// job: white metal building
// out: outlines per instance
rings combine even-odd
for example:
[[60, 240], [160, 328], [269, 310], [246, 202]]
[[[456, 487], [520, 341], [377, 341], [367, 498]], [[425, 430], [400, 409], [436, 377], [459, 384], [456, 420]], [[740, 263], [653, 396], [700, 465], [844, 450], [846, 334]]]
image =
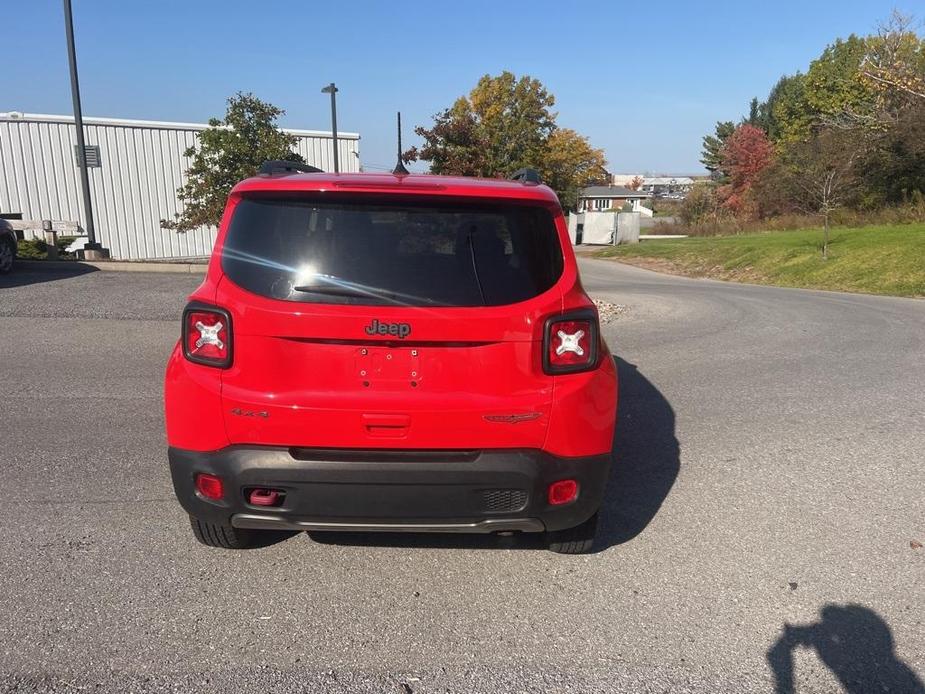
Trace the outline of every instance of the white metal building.
[[[84, 117], [91, 195], [97, 239], [117, 259], [181, 258], [209, 255], [217, 230], [205, 227], [182, 234], [160, 228], [160, 219], [170, 219], [182, 208], [175, 191], [185, 183], [185, 172], [192, 162], [183, 152], [197, 142], [197, 134], [208, 126], [199, 124]], [[76, 131], [73, 117], [11, 112], [0, 114], [0, 213], [21, 214], [25, 229], [40, 229], [42, 219], [54, 220], [59, 226], [84, 228], [85, 221], [77, 162]], [[333, 141], [330, 131], [285, 130], [299, 137], [296, 148], [308, 163], [326, 170], [333, 170]], [[360, 171], [359, 134], [338, 132], [339, 165], [343, 172]]]
[[697, 180], [702, 180], [706, 176], [701, 176], [696, 179], [691, 176], [680, 174], [675, 175], [653, 176], [638, 174], [611, 174], [611, 184], [618, 186], [631, 186], [634, 182], [638, 182], [640, 190], [658, 195], [676, 193], [686, 193], [690, 191]]

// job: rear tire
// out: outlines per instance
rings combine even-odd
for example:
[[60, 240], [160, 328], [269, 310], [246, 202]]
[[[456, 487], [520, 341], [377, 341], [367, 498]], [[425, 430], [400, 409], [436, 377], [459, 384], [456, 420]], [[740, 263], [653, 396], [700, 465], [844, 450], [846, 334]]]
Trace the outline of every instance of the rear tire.
[[0, 238], [0, 274], [5, 274], [11, 271], [17, 254], [17, 247], [16, 243], [10, 240], [5, 235]]
[[547, 546], [550, 551], [563, 554], [583, 554], [591, 551], [594, 543], [598, 520], [598, 513], [596, 513], [580, 525], [562, 530], [547, 532], [546, 536]]
[[199, 542], [207, 546], [228, 549], [247, 549], [262, 545], [261, 531], [257, 530], [241, 529], [228, 525], [221, 525], [212, 523], [190, 516], [191, 527], [194, 535]]

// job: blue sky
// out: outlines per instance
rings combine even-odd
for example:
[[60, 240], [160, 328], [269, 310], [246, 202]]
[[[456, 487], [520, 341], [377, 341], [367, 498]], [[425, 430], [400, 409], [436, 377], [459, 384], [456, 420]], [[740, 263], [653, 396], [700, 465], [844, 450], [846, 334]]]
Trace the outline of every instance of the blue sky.
[[[781, 74], [803, 69], [834, 37], [871, 32], [889, 15], [894, 3], [865, 0], [748, 2], [540, 2], [389, 2], [179, 1], [73, 0], [84, 115], [201, 122], [224, 113], [224, 98], [237, 91], [249, 91], [287, 110], [282, 125], [311, 129], [329, 129], [329, 100], [319, 89], [332, 80], [338, 84], [338, 128], [362, 133], [361, 158], [369, 168], [390, 168], [395, 161], [394, 113], [401, 109], [408, 143], [417, 141], [410, 131], [470, 89], [481, 75], [506, 70], [539, 78], [557, 98], [558, 124], [576, 129], [605, 151], [612, 172], [691, 172], [699, 170], [700, 139], [716, 120], [741, 117], [753, 95], [763, 97]], [[0, 76], [0, 111], [71, 113], [61, 0], [31, 0], [0, 5], [5, 60]], [[899, 0], [899, 10], [912, 11], [909, 0]]]

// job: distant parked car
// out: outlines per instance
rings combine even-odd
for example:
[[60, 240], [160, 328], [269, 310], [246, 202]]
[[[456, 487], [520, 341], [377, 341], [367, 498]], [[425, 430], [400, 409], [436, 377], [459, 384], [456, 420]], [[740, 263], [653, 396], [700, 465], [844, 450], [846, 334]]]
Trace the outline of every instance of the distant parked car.
[[17, 241], [15, 233], [11, 224], [6, 220], [0, 219], [0, 274], [5, 274], [11, 271], [17, 252]]

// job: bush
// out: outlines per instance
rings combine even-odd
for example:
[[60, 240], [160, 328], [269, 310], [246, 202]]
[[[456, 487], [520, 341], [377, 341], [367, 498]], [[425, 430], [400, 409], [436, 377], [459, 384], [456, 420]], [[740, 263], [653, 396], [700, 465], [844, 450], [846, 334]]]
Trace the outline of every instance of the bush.
[[653, 210], [654, 216], [659, 217], [680, 217], [681, 211], [687, 196], [681, 200], [670, 199], [662, 197], [652, 197], [643, 201], [643, 205]]
[[[703, 215], [697, 223], [660, 224], [659, 233], [684, 234], [692, 236], [724, 236], [745, 233], [786, 231], [822, 227], [822, 216], [795, 212], [779, 215], [766, 219], [745, 220], [720, 212], [717, 216]], [[867, 211], [844, 208], [833, 211], [831, 215], [831, 224], [836, 227], [856, 228], [873, 225], [899, 225], [925, 222], [925, 196], [911, 196], [907, 204]]]
[[47, 258], [47, 254], [48, 246], [44, 240], [36, 239], [25, 239], [18, 242], [17, 249], [17, 257], [22, 259], [43, 260]]
[[81, 236], [57, 236], [56, 243], [59, 258], [64, 259], [70, 259], [75, 257], [75, 254], [69, 253], [64, 249]]
[[58, 236], [56, 239], [56, 246], [60, 252], [64, 252], [64, 249], [79, 237], [77, 236], [65, 235], [63, 236]]
[[687, 226], [691, 226], [703, 224], [711, 220], [716, 221], [720, 213], [720, 209], [715, 186], [709, 185], [696, 185], [685, 198], [678, 209], [678, 215], [682, 223]]
[[[35, 260], [45, 260], [48, 256], [48, 244], [44, 240], [36, 238], [22, 240], [18, 242], [17, 252], [17, 256], [22, 259]], [[59, 259], [74, 259], [76, 254], [68, 253], [64, 249], [76, 239], [81, 237], [65, 235], [56, 238], [56, 244]]]
[[[799, 208], [791, 201], [792, 193], [778, 167], [770, 167], [769, 172], [753, 189], [759, 201], [758, 216], [733, 215], [722, 206], [718, 187], [711, 185], [697, 185], [682, 203], [678, 216], [680, 222], [660, 229], [660, 233], [674, 233], [695, 236], [720, 236], [763, 231], [784, 231], [817, 227], [823, 225], [821, 216]], [[854, 205], [833, 210], [830, 219], [833, 226], [854, 228], [872, 225], [898, 225], [925, 222], [925, 195], [920, 191], [911, 191], [899, 205], [871, 208]]]

